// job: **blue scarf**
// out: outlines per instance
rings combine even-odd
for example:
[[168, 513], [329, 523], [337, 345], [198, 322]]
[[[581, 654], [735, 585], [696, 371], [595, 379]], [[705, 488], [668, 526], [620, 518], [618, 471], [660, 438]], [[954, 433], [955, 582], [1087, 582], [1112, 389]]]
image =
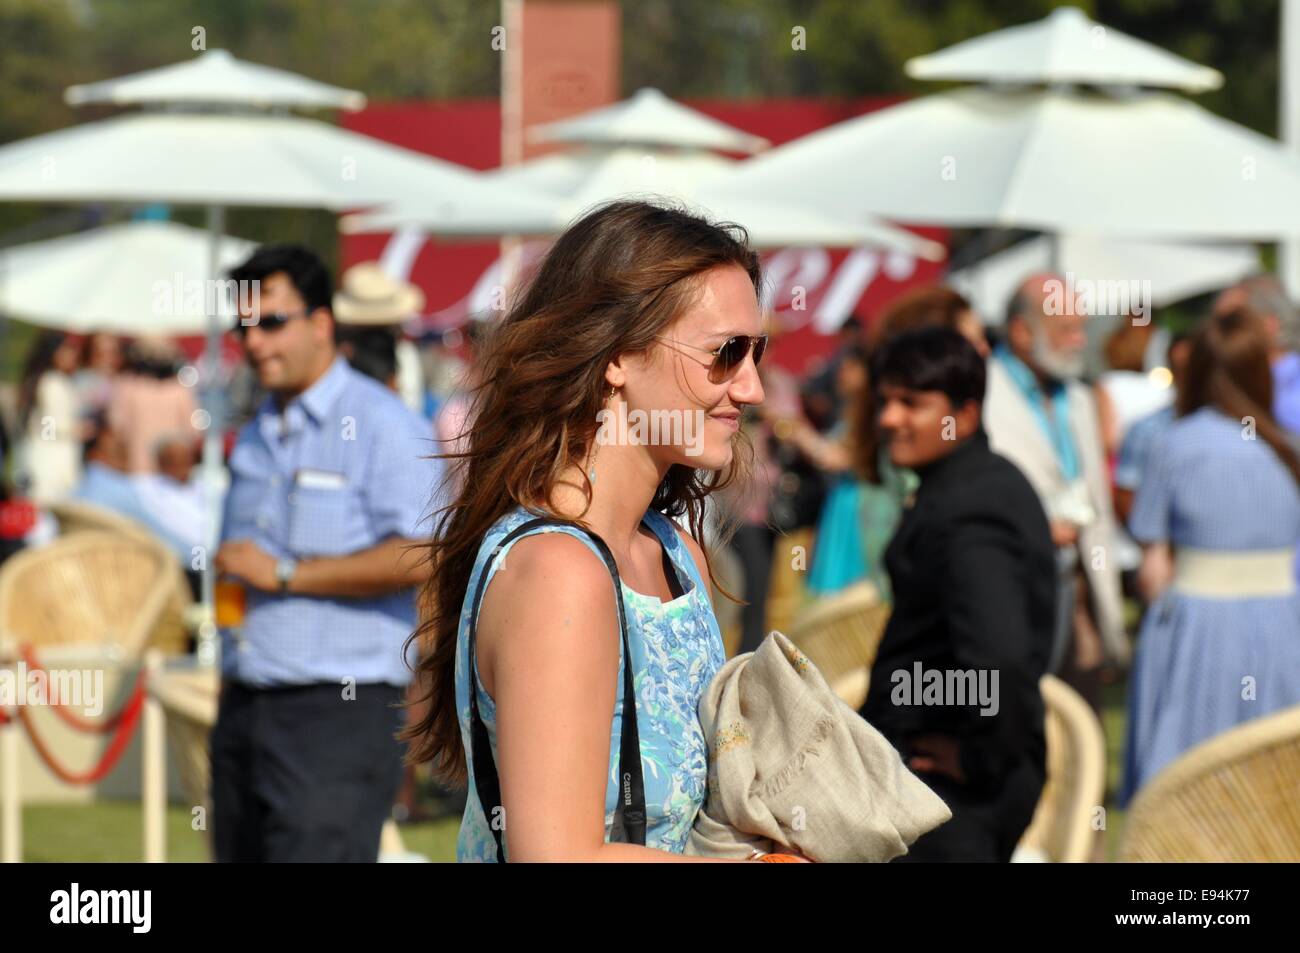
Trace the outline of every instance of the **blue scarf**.
[[[1080, 476], [1080, 462], [1069, 423], [1069, 409], [1068, 390], [1062, 382], [1053, 380], [1045, 391], [1035, 373], [1005, 346], [995, 348], [995, 357], [1000, 360], [1014, 383], [1024, 396], [1053, 449], [1065, 479], [1070, 482]], [[1048, 415], [1045, 404], [1047, 400], [1051, 401], [1053, 413]]]

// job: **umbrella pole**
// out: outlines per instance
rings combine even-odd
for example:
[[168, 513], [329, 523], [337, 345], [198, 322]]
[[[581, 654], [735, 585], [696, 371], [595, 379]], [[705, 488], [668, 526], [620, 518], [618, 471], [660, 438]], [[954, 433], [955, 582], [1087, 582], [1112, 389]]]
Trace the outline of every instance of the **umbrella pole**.
[[[203, 362], [202, 402], [208, 416], [203, 442], [202, 477], [204, 492], [206, 553], [202, 565], [201, 588], [202, 613], [197, 642], [198, 663], [202, 666], [218, 665], [219, 644], [215, 620], [215, 573], [214, 562], [219, 528], [222, 455], [221, 439], [223, 426], [217, 394], [222, 326], [222, 295], [212, 295], [213, 306], [207, 315], [207, 331]], [[220, 244], [224, 233], [225, 207], [213, 205], [208, 208], [208, 226], [210, 235], [209, 276], [215, 281], [220, 279]]]
[[[1279, 59], [1280, 65], [1279, 92], [1279, 137], [1290, 150], [1300, 153], [1300, 0], [1282, 0]], [[1294, 301], [1300, 298], [1300, 238], [1287, 237], [1278, 244], [1278, 271], [1288, 296]]]

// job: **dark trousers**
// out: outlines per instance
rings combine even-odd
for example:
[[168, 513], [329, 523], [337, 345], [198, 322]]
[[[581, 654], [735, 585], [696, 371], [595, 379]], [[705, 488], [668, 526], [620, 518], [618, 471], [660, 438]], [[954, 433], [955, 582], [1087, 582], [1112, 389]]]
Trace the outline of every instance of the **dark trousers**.
[[917, 774], [948, 806], [953, 815], [950, 821], [919, 837], [906, 854], [894, 859], [895, 863], [970, 862], [1005, 863], [1009, 861], [1019, 840], [1030, 824], [1044, 784], [1043, 775], [1026, 762], [1009, 775], [999, 793], [991, 798], [972, 796], [968, 789], [945, 775]]
[[405, 689], [385, 684], [355, 685], [355, 698], [346, 697], [343, 683], [257, 689], [227, 682], [222, 695], [217, 722], [211, 735], [213, 839], [218, 862], [373, 862], [377, 859], [381, 829], [391, 810], [400, 779], [404, 747], [394, 737], [404, 722], [400, 707]]
[[765, 525], [743, 524], [737, 530], [730, 544], [740, 560], [744, 575], [744, 592], [739, 594], [748, 602], [741, 610], [741, 626], [742, 632], [738, 653], [756, 651], [767, 634], [767, 604], [773, 557], [774, 533]]

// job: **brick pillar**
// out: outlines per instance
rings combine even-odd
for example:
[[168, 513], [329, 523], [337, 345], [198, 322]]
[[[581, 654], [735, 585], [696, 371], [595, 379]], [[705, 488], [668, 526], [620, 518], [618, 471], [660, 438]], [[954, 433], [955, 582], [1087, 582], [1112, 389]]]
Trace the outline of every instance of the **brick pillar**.
[[620, 12], [617, 0], [501, 0], [506, 46], [502, 63], [502, 165], [510, 165], [555, 149], [526, 142], [525, 130], [534, 125], [558, 120], [612, 103], [620, 99]]

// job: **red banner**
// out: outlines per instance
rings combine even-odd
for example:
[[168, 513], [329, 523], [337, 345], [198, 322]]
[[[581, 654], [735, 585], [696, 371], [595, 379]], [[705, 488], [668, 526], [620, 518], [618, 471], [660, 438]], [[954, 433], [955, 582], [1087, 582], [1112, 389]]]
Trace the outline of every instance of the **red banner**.
[[[861, 249], [787, 249], [763, 254], [775, 318], [782, 332], [772, 349], [773, 360], [798, 373], [809, 373], [831, 349], [841, 322], [852, 313], [867, 321], [904, 289], [940, 279], [943, 265], [900, 254]], [[422, 286], [434, 326], [454, 326], [487, 309], [498, 266], [499, 246], [495, 243], [458, 243], [398, 237], [401, 247], [391, 246], [394, 236], [343, 236], [341, 253], [344, 266], [380, 258], [387, 249], [390, 261], [404, 262], [408, 279]], [[418, 104], [377, 104], [342, 118], [348, 128], [476, 169], [496, 168], [500, 155], [500, 107], [496, 99]], [[897, 99], [877, 97], [843, 102], [809, 99], [746, 101], [685, 101], [691, 107], [779, 145], [834, 123], [892, 104]], [[946, 229], [916, 229], [937, 241], [946, 242]]]

